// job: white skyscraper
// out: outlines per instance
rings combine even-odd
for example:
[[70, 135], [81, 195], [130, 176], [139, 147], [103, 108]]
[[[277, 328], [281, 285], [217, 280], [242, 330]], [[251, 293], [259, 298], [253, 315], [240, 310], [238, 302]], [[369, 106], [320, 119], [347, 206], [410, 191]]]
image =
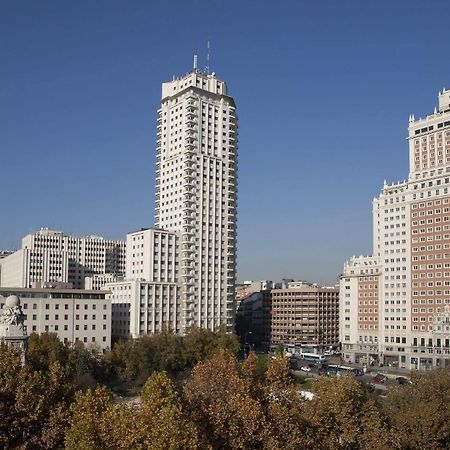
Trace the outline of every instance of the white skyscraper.
[[234, 290], [236, 267], [237, 138], [237, 118], [234, 100], [227, 95], [227, 85], [213, 74], [203, 73], [195, 69], [186, 75], [163, 84], [161, 106], [158, 117], [156, 179], [156, 203], [155, 226], [180, 235], [178, 276], [182, 287], [180, 297], [184, 326], [195, 325], [212, 329], [225, 324], [228, 330], [232, 329], [234, 313]]
[[145, 229], [130, 233], [127, 238], [126, 280], [107, 284], [113, 310], [112, 334], [115, 338], [136, 337], [167, 327], [182, 334], [190, 325], [214, 330], [224, 324], [229, 332], [233, 330], [236, 262], [237, 141], [237, 120], [234, 101], [227, 93], [227, 85], [212, 74], [201, 72], [195, 68], [192, 72], [162, 85], [162, 99], [158, 118], [156, 168], [156, 209], [154, 229]]

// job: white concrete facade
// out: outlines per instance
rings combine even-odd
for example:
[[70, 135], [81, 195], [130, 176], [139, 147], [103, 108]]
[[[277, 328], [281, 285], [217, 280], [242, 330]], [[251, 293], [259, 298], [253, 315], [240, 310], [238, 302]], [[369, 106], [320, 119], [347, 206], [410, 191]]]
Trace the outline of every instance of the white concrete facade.
[[[450, 334], [441, 329], [438, 334], [439, 319], [450, 306], [450, 91], [439, 92], [439, 108], [432, 114], [416, 121], [411, 114], [409, 122], [409, 139], [410, 172], [407, 180], [390, 185], [385, 182], [380, 196], [373, 201], [373, 257], [352, 258], [345, 266], [341, 281], [341, 303], [341, 336], [344, 354], [349, 359], [364, 362], [376, 360], [382, 363], [413, 369], [426, 370], [435, 367], [450, 367]], [[378, 274], [360, 273], [371, 260]], [[369, 330], [367, 326], [376, 324], [378, 328]]]
[[118, 282], [107, 283], [104, 288], [109, 291], [108, 297], [112, 301], [113, 314], [112, 333], [114, 338], [123, 339], [129, 336], [136, 338], [141, 335], [160, 331], [165, 327], [178, 333], [182, 332], [182, 310], [180, 302], [180, 294], [181, 286], [179, 282], [178, 235], [164, 230], [156, 229], [144, 229], [127, 234], [126, 280]]
[[11, 295], [17, 295], [20, 299], [23, 312], [25, 316], [24, 324], [27, 328], [28, 334], [50, 332], [56, 333], [61, 341], [72, 343], [79, 341], [83, 342], [87, 347], [96, 347], [102, 350], [111, 347], [111, 301], [106, 298], [109, 292], [74, 289], [43, 288], [0, 288], [0, 308], [3, 308], [4, 300]]
[[22, 248], [1, 260], [1, 272], [0, 287], [30, 287], [39, 282], [72, 282], [73, 288], [85, 288], [85, 277], [101, 274], [111, 273], [123, 277], [125, 270], [125, 251], [126, 245], [123, 240], [110, 240], [97, 236], [78, 237], [65, 235], [60, 231], [49, 230], [45, 228], [28, 235], [22, 239]]
[[179, 261], [177, 260], [178, 244], [179, 238], [177, 234], [161, 229], [144, 229], [127, 234], [126, 280], [139, 279], [150, 282], [156, 281], [161, 282], [176, 282], [179, 277]]
[[113, 336], [117, 338], [134, 337], [168, 328], [182, 334], [192, 325], [214, 330], [223, 325], [232, 332], [234, 319], [234, 293], [236, 266], [237, 141], [237, 120], [235, 103], [227, 93], [226, 84], [214, 76], [194, 70], [185, 76], [163, 84], [161, 106], [158, 112], [156, 161], [156, 193], [155, 228], [136, 231], [127, 235], [126, 276], [124, 282], [110, 283], [104, 287], [111, 291], [110, 298], [113, 304]]
[[105, 287], [110, 292], [106, 295], [112, 302], [112, 336], [116, 339], [125, 339], [129, 336], [135, 338], [147, 334], [151, 334], [165, 329], [169, 329], [177, 333], [182, 331], [180, 327], [182, 312], [179, 303], [180, 288], [177, 283], [169, 282], [149, 282], [135, 279], [109, 284]]
[[236, 268], [237, 134], [237, 120], [235, 103], [227, 93], [227, 85], [212, 74], [207, 74], [194, 70], [185, 76], [163, 84], [161, 107], [158, 112], [156, 200], [155, 226], [175, 233], [180, 236], [179, 256], [182, 288], [180, 302], [183, 312], [181, 329], [193, 325], [213, 329], [224, 324], [230, 332], [233, 328], [234, 312], [234, 292]]

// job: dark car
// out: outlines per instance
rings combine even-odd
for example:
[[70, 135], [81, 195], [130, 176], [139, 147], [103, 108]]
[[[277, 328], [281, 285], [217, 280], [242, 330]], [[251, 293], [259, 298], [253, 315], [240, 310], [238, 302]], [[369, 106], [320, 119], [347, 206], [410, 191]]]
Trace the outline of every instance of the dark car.
[[387, 378], [386, 376], [379, 374], [374, 377], [373, 377], [372, 381], [375, 383], [380, 384], [386, 384]]
[[299, 367], [298, 360], [294, 358], [291, 358], [289, 362], [290, 364], [290, 369], [293, 370], [298, 370]]
[[406, 385], [411, 384], [411, 382], [408, 378], [400, 376], [396, 378], [396, 382], [397, 381], [399, 385]]

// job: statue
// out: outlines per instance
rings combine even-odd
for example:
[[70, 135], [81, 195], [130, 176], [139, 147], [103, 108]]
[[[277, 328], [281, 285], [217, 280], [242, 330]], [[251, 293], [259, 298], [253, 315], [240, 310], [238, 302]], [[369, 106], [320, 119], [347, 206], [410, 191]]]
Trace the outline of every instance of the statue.
[[26, 325], [24, 325], [25, 316], [24, 315], [20, 303], [20, 299], [15, 295], [10, 295], [4, 302], [3, 310], [0, 316], [0, 341], [4, 341], [8, 345], [20, 349], [22, 354], [22, 365], [25, 365], [26, 356], [28, 345], [28, 338]]
[[0, 323], [7, 325], [16, 325], [19, 329], [23, 329], [24, 323], [24, 315], [20, 305], [20, 301], [18, 297], [13, 294], [6, 299], [3, 310], [3, 313], [0, 317]]

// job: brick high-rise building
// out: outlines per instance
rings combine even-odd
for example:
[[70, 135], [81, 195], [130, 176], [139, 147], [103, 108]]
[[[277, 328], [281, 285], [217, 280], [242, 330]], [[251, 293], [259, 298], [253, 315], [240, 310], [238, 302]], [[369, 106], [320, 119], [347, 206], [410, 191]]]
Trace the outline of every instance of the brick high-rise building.
[[385, 183], [379, 197], [373, 200], [373, 257], [354, 257], [345, 265], [340, 284], [340, 331], [345, 359], [363, 363], [381, 363], [413, 369], [425, 370], [435, 367], [450, 367], [450, 117], [450, 92], [444, 89], [439, 95], [439, 105], [432, 114], [417, 120], [411, 115], [409, 119], [409, 175], [407, 180], [390, 185]]

